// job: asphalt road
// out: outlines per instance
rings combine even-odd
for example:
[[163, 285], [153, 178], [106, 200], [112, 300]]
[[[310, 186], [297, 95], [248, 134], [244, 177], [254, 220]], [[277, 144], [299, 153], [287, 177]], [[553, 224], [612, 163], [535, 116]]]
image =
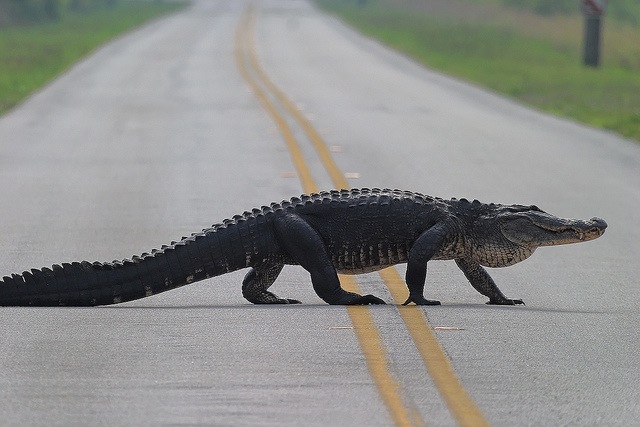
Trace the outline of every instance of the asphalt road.
[[[640, 233], [640, 145], [608, 133], [554, 118], [424, 68], [360, 36], [301, 1], [263, 0], [256, 9], [255, 50], [267, 74], [295, 103], [333, 149], [332, 155], [352, 186], [396, 187], [444, 197], [466, 197], [491, 202], [535, 204], [558, 216], [606, 219], [610, 226], [602, 238], [585, 244], [541, 249], [532, 258], [516, 266], [490, 272], [507, 296], [524, 299], [526, 307], [488, 307], [451, 262], [430, 265], [426, 296], [442, 300], [443, 306], [423, 309], [431, 326], [456, 327], [435, 332], [465, 389], [492, 425], [634, 425], [640, 418], [639, 277]], [[238, 70], [235, 40], [246, 2], [203, 0], [181, 13], [154, 22], [103, 47], [0, 120], [0, 275], [81, 259], [109, 261], [145, 252], [250, 208], [299, 194], [302, 190], [281, 134]], [[273, 287], [276, 293], [305, 302], [297, 307], [259, 307], [248, 304], [240, 294], [241, 271], [142, 300], [101, 308], [0, 308], [0, 425], [390, 425], [394, 421], [370, 372], [346, 308], [326, 306], [313, 292], [306, 272], [290, 266]], [[399, 382], [404, 403], [418, 424], [456, 425], [443, 394], [426, 370], [396, 306], [370, 309], [387, 352], [387, 368]], [[307, 164], [319, 188], [333, 188], [331, 178], [301, 129], [293, 128]], [[377, 273], [359, 277], [358, 286], [391, 302], [390, 294]]]

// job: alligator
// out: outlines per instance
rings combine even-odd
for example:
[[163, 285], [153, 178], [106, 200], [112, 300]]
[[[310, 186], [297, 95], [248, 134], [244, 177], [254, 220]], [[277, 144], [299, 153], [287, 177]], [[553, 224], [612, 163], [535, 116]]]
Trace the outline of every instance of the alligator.
[[409, 191], [363, 188], [313, 193], [248, 211], [178, 241], [133, 258], [107, 263], [82, 261], [62, 264], [3, 277], [0, 283], [0, 306], [90, 306], [114, 304], [139, 299], [208, 278], [250, 267], [242, 283], [242, 295], [253, 304], [293, 304], [301, 301], [276, 296], [268, 290], [285, 265], [300, 265], [310, 273], [312, 285], [318, 296], [329, 304], [346, 305], [385, 304], [383, 300], [372, 295], [361, 295], [341, 289], [338, 274], [357, 274], [370, 272], [401, 263], [407, 264], [405, 277], [409, 295], [404, 304], [439, 305], [439, 301], [426, 299], [423, 295], [428, 260], [454, 260], [474, 288], [489, 299], [488, 304], [508, 305], [523, 304], [523, 300], [506, 298], [483, 267], [506, 267], [527, 259], [539, 247], [589, 241], [601, 236], [608, 225], [600, 218], [585, 220], [559, 218], [545, 212], [536, 206], [489, 204], [463, 199], [443, 199]]

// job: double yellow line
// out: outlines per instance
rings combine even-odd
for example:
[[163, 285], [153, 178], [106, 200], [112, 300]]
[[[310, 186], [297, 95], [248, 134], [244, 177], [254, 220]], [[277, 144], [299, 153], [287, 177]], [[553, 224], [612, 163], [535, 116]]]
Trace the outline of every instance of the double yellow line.
[[[301, 150], [289, 125], [272, 100], [275, 99], [304, 130], [337, 189], [348, 189], [349, 185], [333, 159], [324, 140], [298, 108], [270, 79], [258, 62], [253, 35], [255, 7], [252, 3], [243, 14], [236, 31], [235, 52], [238, 69], [277, 126], [289, 151], [305, 193], [317, 192], [318, 188], [305, 161]], [[400, 306], [406, 298], [406, 285], [394, 267], [380, 271], [381, 277], [389, 289], [401, 316], [424, 362], [426, 368], [459, 425], [466, 426], [482, 426], [488, 424], [481, 412], [460, 383], [449, 360], [437, 340], [421, 308]], [[387, 354], [381, 337], [369, 308], [363, 307], [347, 307], [348, 312], [372, 376], [395, 424], [399, 426], [425, 425], [422, 415], [403, 398], [402, 387], [389, 371]], [[340, 275], [341, 285], [348, 290], [359, 293], [358, 285], [352, 276]]]

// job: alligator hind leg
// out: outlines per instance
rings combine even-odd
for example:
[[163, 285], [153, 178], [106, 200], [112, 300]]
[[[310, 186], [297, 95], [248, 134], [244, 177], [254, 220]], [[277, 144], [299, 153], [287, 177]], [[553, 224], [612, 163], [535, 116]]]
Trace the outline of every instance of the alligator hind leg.
[[384, 301], [372, 295], [364, 295], [348, 292], [341, 288], [337, 273], [328, 255], [324, 242], [318, 233], [300, 216], [293, 214], [287, 214], [278, 218], [274, 223], [277, 238], [280, 245], [294, 260], [310, 273], [313, 287], [318, 296], [328, 303], [335, 305], [353, 305], [384, 304]]
[[476, 262], [463, 259], [455, 259], [456, 263], [474, 288], [483, 295], [487, 296], [490, 300], [486, 304], [507, 305], [515, 305], [520, 304], [524, 305], [524, 302], [520, 299], [509, 299], [502, 293], [488, 273]]
[[249, 271], [243, 280], [242, 289], [243, 296], [249, 301], [255, 304], [298, 304], [301, 302], [294, 299], [280, 298], [267, 290], [273, 283], [283, 268], [282, 263], [274, 265], [263, 265], [257, 266]]

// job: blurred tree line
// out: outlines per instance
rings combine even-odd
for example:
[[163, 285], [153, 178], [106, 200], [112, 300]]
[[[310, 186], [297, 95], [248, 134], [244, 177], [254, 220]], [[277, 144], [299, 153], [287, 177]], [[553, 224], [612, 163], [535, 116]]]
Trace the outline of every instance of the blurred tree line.
[[31, 23], [49, 21], [60, 20], [66, 11], [84, 12], [103, 7], [112, 7], [120, 0], [0, 0], [0, 27], [6, 25]]

